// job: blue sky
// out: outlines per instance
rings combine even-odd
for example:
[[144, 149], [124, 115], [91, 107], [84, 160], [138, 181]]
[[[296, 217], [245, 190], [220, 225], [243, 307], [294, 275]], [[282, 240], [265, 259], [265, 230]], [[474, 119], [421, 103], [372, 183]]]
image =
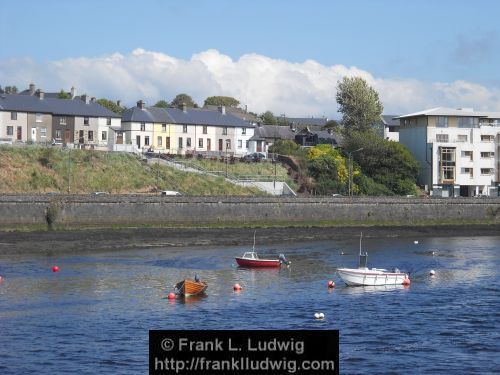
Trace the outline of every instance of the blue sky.
[[[498, 67], [500, 59], [500, 2], [482, 0], [398, 1], [394, 0], [308, 1], [259, 0], [247, 1], [180, 1], [158, 0], [130, 1], [101, 0], [71, 1], [55, 0], [33, 1], [3, 2], [0, 18], [4, 32], [3, 45], [0, 51], [0, 67], [5, 70], [0, 76], [0, 84], [28, 85], [24, 80], [37, 79], [53, 90], [64, 84], [70, 84], [68, 77], [51, 68], [50, 73], [58, 87], [50, 87], [50, 81], [42, 79], [44, 69], [58, 62], [79, 58], [97, 59], [117, 53], [127, 57], [136, 49], [158, 53], [187, 63], [195, 55], [212, 49], [236, 62], [244, 55], [254, 54], [268, 58], [277, 65], [284, 60], [293, 71], [293, 65], [312, 60], [326, 68], [339, 65], [350, 69], [357, 68], [372, 77], [368, 81], [377, 87], [379, 81], [417, 82], [419, 87], [408, 92], [413, 94], [442, 83], [452, 86], [457, 81], [481, 86], [489, 100], [485, 109], [500, 110], [489, 106], [499, 105], [500, 75]], [[162, 84], [155, 90], [139, 90], [139, 94], [155, 100], [154, 95], [167, 98], [183, 86], [168, 89]], [[79, 86], [97, 91], [96, 95], [119, 95], [116, 91], [89, 84], [82, 78]], [[401, 110], [418, 110], [423, 108], [405, 108], [406, 104], [391, 104], [391, 95], [385, 93], [386, 107]], [[330, 115], [333, 110], [319, 104], [310, 108]], [[434, 106], [449, 104], [459, 94], [446, 97]], [[284, 100], [276, 103], [275, 111], [291, 110], [283, 107]], [[262, 104], [254, 103], [260, 111]], [[463, 87], [455, 88], [458, 94]], [[136, 80], [142, 77], [134, 73]], [[384, 86], [382, 93], [390, 89]]]

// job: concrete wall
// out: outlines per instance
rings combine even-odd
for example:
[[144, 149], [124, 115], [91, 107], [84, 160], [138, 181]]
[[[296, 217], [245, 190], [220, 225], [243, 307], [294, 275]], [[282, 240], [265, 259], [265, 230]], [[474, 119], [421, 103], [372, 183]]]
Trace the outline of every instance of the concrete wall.
[[375, 225], [394, 224], [406, 225], [414, 223], [424, 224], [485, 222], [500, 223], [500, 198], [468, 198], [448, 199], [426, 198], [273, 198], [199, 197], [123, 196], [12, 196], [0, 196], [0, 227], [16, 227], [26, 225], [46, 225], [51, 219], [56, 226], [70, 226], [87, 225], [95, 227], [114, 225], [140, 225], [161, 224], [165, 225], [186, 224], [278, 224], [292, 223], [310, 225], [325, 223], [330, 224], [371, 224]]

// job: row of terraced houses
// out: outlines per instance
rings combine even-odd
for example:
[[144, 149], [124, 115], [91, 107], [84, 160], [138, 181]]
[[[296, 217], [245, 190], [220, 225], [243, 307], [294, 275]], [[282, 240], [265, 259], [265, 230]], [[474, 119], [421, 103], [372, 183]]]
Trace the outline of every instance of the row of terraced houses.
[[[221, 107], [214, 109], [181, 107], [164, 109], [146, 106], [142, 100], [119, 115], [108, 110], [86, 95], [76, 96], [73, 88], [69, 94], [72, 99], [58, 99], [56, 93], [45, 93], [31, 85], [28, 89], [16, 95], [0, 94], [0, 142], [8, 143], [19, 142], [49, 143], [55, 141], [74, 147], [133, 152], [148, 150], [175, 154], [198, 153], [241, 156], [251, 152], [267, 152], [267, 148], [277, 139], [289, 139], [298, 141], [302, 145], [311, 145], [307, 140], [311, 134], [307, 131], [299, 137], [292, 127], [273, 127], [259, 126], [251, 116]], [[448, 197], [489, 195], [494, 196], [499, 195], [500, 177], [500, 112], [478, 112], [471, 109], [450, 109], [441, 107], [400, 116], [382, 116], [381, 120], [385, 127], [384, 137], [405, 144], [420, 163], [421, 168], [417, 182], [433, 195]], [[330, 135], [319, 135], [327, 144], [338, 145], [336, 139], [328, 140]], [[315, 132], [316, 141], [320, 132]]]

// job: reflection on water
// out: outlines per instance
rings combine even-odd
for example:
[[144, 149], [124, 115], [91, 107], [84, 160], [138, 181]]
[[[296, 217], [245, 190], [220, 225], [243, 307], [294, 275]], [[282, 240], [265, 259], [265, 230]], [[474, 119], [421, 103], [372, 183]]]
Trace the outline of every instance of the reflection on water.
[[[4, 277], [0, 290], [0, 373], [27, 373], [42, 370], [48, 373], [141, 373], [147, 370], [148, 329], [340, 329], [342, 373], [385, 373], [388, 365], [395, 369], [417, 368], [423, 373], [450, 371], [460, 373], [477, 373], [493, 371], [499, 365], [497, 357], [499, 337], [498, 331], [499, 259], [500, 237], [476, 238], [429, 238], [414, 243], [414, 239], [363, 239], [363, 250], [369, 252], [368, 267], [391, 269], [395, 266], [410, 273], [411, 286], [346, 287], [336, 275], [337, 267], [357, 267], [358, 241], [315, 242], [269, 247], [261, 246], [262, 253], [284, 253], [292, 262], [292, 266], [273, 269], [252, 269], [236, 267], [234, 257], [242, 254], [248, 247], [134, 250], [121, 252], [53, 257], [0, 256], [0, 276]], [[167, 295], [178, 281], [196, 274], [209, 284], [206, 295], [168, 300]], [[325, 320], [317, 321], [312, 317], [317, 310], [325, 313]], [[334, 279], [336, 289], [327, 289], [327, 281]], [[26, 359], [20, 365], [17, 353], [26, 353]], [[236, 282], [244, 288], [239, 292], [232, 291]], [[60, 266], [60, 273], [51, 273], [52, 265]], [[486, 362], [492, 365], [486, 370], [480, 364]], [[118, 357], [125, 359], [120, 364], [112, 359]], [[429, 276], [430, 269], [437, 271], [434, 277]]]

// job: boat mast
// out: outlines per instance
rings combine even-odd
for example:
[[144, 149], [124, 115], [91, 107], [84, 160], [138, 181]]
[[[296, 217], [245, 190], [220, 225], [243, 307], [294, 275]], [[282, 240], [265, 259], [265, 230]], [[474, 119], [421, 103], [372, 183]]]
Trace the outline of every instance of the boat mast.
[[362, 250], [361, 252], [362, 246], [362, 231], [360, 235], [359, 251], [359, 255], [362, 255]]
[[254, 234], [253, 247], [252, 251], [255, 252], [255, 248], [256, 236], [256, 231], [255, 229]]

